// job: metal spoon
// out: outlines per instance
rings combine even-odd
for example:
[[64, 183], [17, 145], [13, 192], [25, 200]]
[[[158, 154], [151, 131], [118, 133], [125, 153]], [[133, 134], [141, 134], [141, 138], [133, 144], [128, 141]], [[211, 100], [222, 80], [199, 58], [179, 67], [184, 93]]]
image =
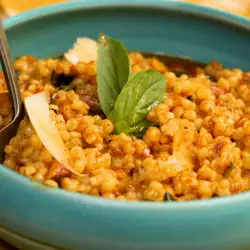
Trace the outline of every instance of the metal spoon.
[[[24, 110], [22, 105], [22, 101], [20, 91], [18, 86], [15, 72], [13, 68], [12, 63], [10, 58], [9, 49], [5, 32], [2, 24], [2, 20], [0, 20], [0, 60], [3, 71], [8, 89], [9, 96], [12, 106], [12, 121], [6, 126], [0, 130], [0, 162], [3, 162], [4, 158], [4, 150], [5, 146], [9, 143], [10, 139], [16, 134], [18, 126], [24, 115]], [[7, 93], [2, 93], [5, 94]]]

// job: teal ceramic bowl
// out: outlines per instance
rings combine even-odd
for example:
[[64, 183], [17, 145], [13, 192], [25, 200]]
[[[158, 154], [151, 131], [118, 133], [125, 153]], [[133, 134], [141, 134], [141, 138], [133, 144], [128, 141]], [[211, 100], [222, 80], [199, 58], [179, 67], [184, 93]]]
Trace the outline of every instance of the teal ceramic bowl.
[[[0, 237], [9, 240], [23, 249], [59, 249], [94, 250], [174, 250], [226, 249], [237, 250], [250, 249], [250, 192], [233, 196], [208, 200], [174, 203], [160, 203], [115, 201], [67, 192], [63, 190], [46, 188], [0, 165]], [[97, 38], [98, 33], [102, 32], [123, 41], [129, 50], [150, 51], [164, 51], [174, 55], [185, 55], [201, 61], [207, 62], [214, 58], [229, 67], [239, 67], [245, 70], [250, 70], [250, 20], [208, 8], [173, 1], [153, 0], [128, 0], [124, 1], [114, 0], [96, 0], [86, 1], [82, 0], [63, 4], [55, 5], [27, 12], [5, 21], [5, 25], [13, 57], [30, 54], [40, 57], [49, 57], [60, 54], [68, 49], [79, 35]]]

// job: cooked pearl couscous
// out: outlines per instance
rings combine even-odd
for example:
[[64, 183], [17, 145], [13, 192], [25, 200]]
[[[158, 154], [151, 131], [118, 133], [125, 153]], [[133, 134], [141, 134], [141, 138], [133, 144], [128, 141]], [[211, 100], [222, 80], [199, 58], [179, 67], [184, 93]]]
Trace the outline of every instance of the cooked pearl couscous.
[[[72, 64], [64, 59], [51, 59], [39, 60], [31, 56], [25, 56], [18, 58], [15, 62], [15, 69], [18, 74], [18, 80], [23, 99], [36, 93], [44, 91], [48, 92], [51, 98], [50, 108], [51, 116], [72, 158], [72, 168], [82, 176], [74, 175], [60, 164], [43, 145], [27, 115], [21, 123], [17, 133], [5, 148], [5, 158], [4, 165], [34, 180], [39, 181], [53, 188], [62, 188], [70, 191], [120, 200], [138, 200], [161, 201], [202, 199], [235, 194], [246, 191], [250, 189], [250, 74], [239, 69], [224, 69], [220, 64], [213, 62], [204, 68], [196, 68], [196, 74], [191, 76], [184, 73], [178, 77], [170, 68], [155, 57], [145, 58], [139, 53], [129, 53], [133, 73], [152, 68], [164, 75], [168, 78], [163, 102], [153, 108], [147, 116], [147, 120], [156, 125], [148, 127], [143, 137], [136, 137], [123, 133], [115, 135], [113, 122], [105, 117], [100, 107], [97, 91], [97, 71], [96, 62]], [[58, 90], [56, 82], [61, 75], [72, 79], [71, 84], [75, 88]], [[10, 118], [7, 106], [0, 108], [0, 126], [7, 124]], [[7, 91], [3, 79], [0, 83], [0, 91]]]

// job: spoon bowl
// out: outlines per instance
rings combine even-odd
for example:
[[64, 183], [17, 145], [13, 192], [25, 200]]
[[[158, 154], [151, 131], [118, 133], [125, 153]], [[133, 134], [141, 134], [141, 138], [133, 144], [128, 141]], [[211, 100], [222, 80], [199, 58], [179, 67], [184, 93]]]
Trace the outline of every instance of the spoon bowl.
[[[3, 106], [8, 107], [11, 114], [11, 108], [12, 110], [12, 121], [0, 130], [0, 162], [3, 162], [4, 158], [4, 147], [8, 144], [10, 139], [16, 134], [18, 126], [20, 122], [24, 115], [23, 111], [20, 91], [18, 86], [17, 81], [16, 75], [12, 64], [9, 52], [9, 48], [4, 29], [1, 20], [0, 23], [0, 58], [1, 64], [5, 78], [6, 84], [8, 89], [8, 93], [1, 93], [0, 100], [4, 103], [0, 102], [0, 105]], [[11, 106], [10, 104], [11, 101]]]

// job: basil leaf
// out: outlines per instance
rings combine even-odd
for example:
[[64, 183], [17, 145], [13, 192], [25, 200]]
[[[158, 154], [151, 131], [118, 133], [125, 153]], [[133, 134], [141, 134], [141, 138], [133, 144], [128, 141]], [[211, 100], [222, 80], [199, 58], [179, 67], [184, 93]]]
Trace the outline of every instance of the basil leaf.
[[104, 112], [107, 116], [113, 108], [116, 100], [121, 91], [128, 80], [131, 70], [128, 54], [125, 48], [121, 42], [113, 39], [105, 35], [100, 34], [98, 50], [97, 71], [98, 94], [100, 101], [101, 106]]
[[152, 108], [162, 102], [165, 91], [167, 78], [163, 75], [152, 69], [150, 69], [145, 71], [141, 71], [129, 78], [127, 83], [122, 90], [116, 101], [114, 110], [109, 114], [109, 119], [113, 120], [115, 124], [115, 128], [117, 133], [140, 134], [145, 131], [150, 124], [146, 119], [147, 114], [151, 111]]

